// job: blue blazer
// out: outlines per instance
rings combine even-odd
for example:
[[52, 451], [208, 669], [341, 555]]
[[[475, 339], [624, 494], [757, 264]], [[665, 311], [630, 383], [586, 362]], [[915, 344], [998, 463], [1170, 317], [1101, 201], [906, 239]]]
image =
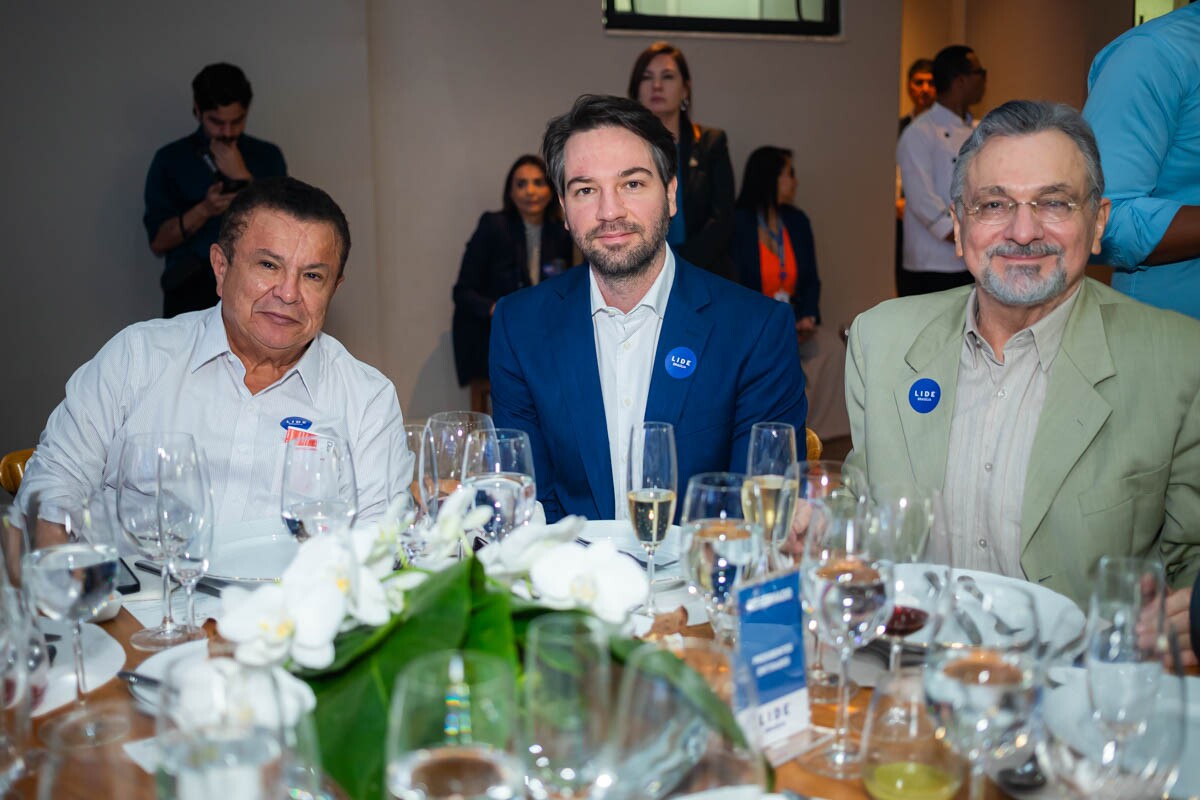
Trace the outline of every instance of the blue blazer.
[[[803, 431], [807, 409], [803, 375], [795, 342], [794, 318], [790, 308], [676, 258], [676, 270], [654, 360], [645, 418], [675, 425], [679, 478], [680, 510], [689, 477], [706, 471], [745, 471], [750, 428], [759, 421], [785, 421]], [[550, 522], [572, 513], [592, 519], [614, 519], [615, 509], [610, 452], [591, 315], [589, 268], [579, 269], [499, 300], [493, 317], [490, 356], [493, 415], [497, 426], [524, 429], [532, 440], [538, 493]], [[672, 377], [664, 367], [670, 353], [683, 346], [696, 355], [694, 371], [682, 378]]]

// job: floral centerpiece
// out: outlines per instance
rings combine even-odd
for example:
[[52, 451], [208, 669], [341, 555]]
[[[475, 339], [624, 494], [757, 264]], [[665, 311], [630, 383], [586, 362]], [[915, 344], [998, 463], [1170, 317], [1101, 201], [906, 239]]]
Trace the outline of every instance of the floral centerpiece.
[[[520, 672], [519, 655], [530, 619], [551, 610], [578, 609], [613, 624], [612, 651], [619, 661], [638, 644], [620, 631], [631, 610], [644, 601], [650, 588], [641, 567], [606, 541], [586, 547], [576, 542], [585, 520], [573, 516], [553, 525], [529, 525], [459, 561], [457, 552], [470, 553], [473, 534], [491, 515], [487, 508], [470, 508], [472, 494], [461, 489], [446, 500], [426, 538], [421, 565], [395, 569], [402, 534], [412, 522], [411, 514], [393, 506], [380, 523], [352, 529], [349, 546], [335, 535], [306, 540], [278, 583], [252, 591], [226, 589], [218, 631], [233, 644], [238, 661], [258, 665], [282, 664], [311, 687], [324, 769], [351, 798], [376, 798], [383, 795], [384, 746], [395, 676], [416, 656], [437, 650], [473, 649], [504, 657]], [[734, 724], [727, 708], [702, 697], [724, 728]], [[706, 687], [681, 673], [680, 679], [692, 693], [706, 694]]]

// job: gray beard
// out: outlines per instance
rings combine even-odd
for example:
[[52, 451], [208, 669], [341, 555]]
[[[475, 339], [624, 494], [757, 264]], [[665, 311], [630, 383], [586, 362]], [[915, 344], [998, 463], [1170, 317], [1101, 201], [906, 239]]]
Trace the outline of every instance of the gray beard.
[[[1029, 307], [1043, 304], [1061, 295], [1067, 289], [1067, 277], [1061, 248], [1048, 245], [999, 245], [986, 252], [983, 269], [978, 279], [979, 289], [1006, 306], [1019, 307]], [[1008, 282], [992, 268], [992, 257], [996, 255], [1057, 255], [1057, 261], [1051, 274], [1045, 277], [1035, 277], [1039, 271], [1035, 268], [1008, 267]]]
[[[657, 224], [648, 233], [642, 228], [634, 224], [607, 227], [600, 225], [574, 241], [589, 263], [599, 275], [611, 282], [621, 283], [633, 280], [646, 273], [663, 247], [670, 218], [668, 208], [664, 203], [663, 212]], [[592, 236], [615, 229], [643, 233], [643, 239], [641, 243], [622, 251], [614, 252], [592, 243]]]

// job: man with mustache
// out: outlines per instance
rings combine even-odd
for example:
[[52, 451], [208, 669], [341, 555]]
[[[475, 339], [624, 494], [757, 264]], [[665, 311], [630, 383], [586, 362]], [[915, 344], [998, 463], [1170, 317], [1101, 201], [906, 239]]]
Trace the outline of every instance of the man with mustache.
[[207, 65], [193, 80], [193, 114], [200, 125], [192, 134], [163, 146], [155, 155], [146, 178], [144, 224], [153, 254], [166, 257], [161, 282], [164, 295], [163, 317], [211, 307], [219, 300], [209, 259], [210, 247], [216, 242], [223, 215], [238, 191], [252, 180], [286, 175], [286, 163], [277, 145], [244, 134], [252, 90], [241, 69], [225, 62]]
[[866, 468], [870, 482], [905, 482], [941, 493], [956, 565], [1034, 580], [1083, 603], [1089, 595], [1093, 565], [1102, 554], [1161, 557], [1173, 587], [1190, 586], [1200, 566], [1200, 335], [1200, 322], [1136, 302], [1083, 275], [1090, 254], [1098, 252], [1110, 211], [1094, 135], [1079, 113], [1066, 106], [1014, 100], [990, 112], [963, 145], [954, 168], [951, 196], [956, 249], [975, 279], [975, 286], [887, 302], [859, 316], [851, 329], [846, 391], [856, 460]]
[[271, 520], [283, 531], [279, 515], [285, 442], [319, 431], [334, 433], [347, 443], [357, 475], [358, 520], [381, 516], [393, 491], [388, 485], [389, 476], [411, 475], [412, 456], [406, 447], [400, 409], [393, 384], [378, 371], [352, 357], [338, 341], [321, 330], [333, 295], [342, 282], [350, 245], [349, 226], [341, 209], [326, 192], [292, 178], [256, 180], [231, 202], [210, 256], [220, 302], [216, 308], [133, 324], [117, 334], [68, 380], [65, 399], [51, 414], [24, 476], [16, 501], [28, 510], [31, 499], [68, 508], [82, 503], [98, 487], [115, 492], [123, 443], [132, 433], [189, 432], [208, 460], [218, 538], [234, 523]]
[[692, 474], [709, 471], [745, 471], [750, 428], [758, 421], [784, 421], [803, 433], [807, 407], [791, 308], [700, 269], [677, 257], [666, 243], [666, 232], [675, 209], [676, 149], [672, 136], [657, 117], [638, 103], [624, 98], [584, 95], [567, 114], [549, 121], [542, 151], [562, 203], [568, 228], [589, 265], [501, 299], [493, 315], [490, 365], [495, 424], [527, 431], [533, 446], [538, 493], [550, 521], [572, 513], [595, 519], [628, 518], [625, 487], [630, 430], [645, 420], [675, 425], [680, 496]]

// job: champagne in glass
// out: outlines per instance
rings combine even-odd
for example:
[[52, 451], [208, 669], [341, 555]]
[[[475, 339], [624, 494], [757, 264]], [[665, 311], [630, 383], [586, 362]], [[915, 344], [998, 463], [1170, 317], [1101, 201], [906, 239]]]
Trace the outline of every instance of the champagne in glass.
[[627, 454], [626, 490], [629, 515], [636, 537], [647, 554], [647, 569], [650, 586], [646, 609], [649, 613], [654, 614], [655, 568], [655, 554], [674, 520], [678, 477], [677, 459], [673, 426], [669, 423], [643, 422], [632, 426]]
[[[785, 477], [788, 469], [797, 462], [796, 433], [794, 426], [781, 422], [759, 422], [752, 426], [747, 456], [747, 479], [758, 484], [761, 497], [761, 520], [755, 517], [760, 504], [749, 502], [746, 509], [747, 518], [760, 525], [773, 546], [776, 535], [776, 528]], [[769, 554], [773, 566], [775, 560], [773, 554]], [[745, 499], [750, 500], [748, 492]]]

